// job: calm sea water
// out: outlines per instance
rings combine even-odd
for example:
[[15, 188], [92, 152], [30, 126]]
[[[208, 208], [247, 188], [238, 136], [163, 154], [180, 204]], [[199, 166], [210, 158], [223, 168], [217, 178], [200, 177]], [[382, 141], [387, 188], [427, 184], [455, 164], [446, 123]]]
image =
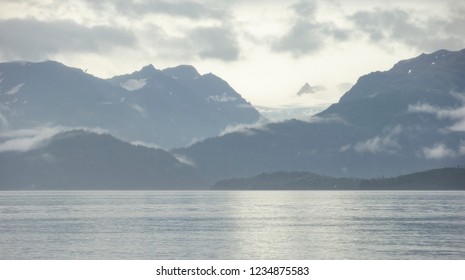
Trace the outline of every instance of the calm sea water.
[[182, 192], [138, 191], [98, 192], [0, 192], [0, 259], [7, 259], [465, 259], [465, 192], [344, 192], [340, 191], [322, 192], [311, 191], [243, 192], [239, 191], [227, 192], [202, 191]]

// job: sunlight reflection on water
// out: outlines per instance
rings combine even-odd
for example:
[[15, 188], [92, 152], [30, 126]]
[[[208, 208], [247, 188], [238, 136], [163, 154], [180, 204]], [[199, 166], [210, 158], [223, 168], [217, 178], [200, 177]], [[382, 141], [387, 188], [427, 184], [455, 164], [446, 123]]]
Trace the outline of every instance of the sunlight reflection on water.
[[218, 191], [167, 192], [155, 191], [45, 192], [0, 192], [0, 259], [7, 259], [465, 259], [465, 192], [381, 192], [306, 191], [246, 192], [238, 191], [226, 192]]

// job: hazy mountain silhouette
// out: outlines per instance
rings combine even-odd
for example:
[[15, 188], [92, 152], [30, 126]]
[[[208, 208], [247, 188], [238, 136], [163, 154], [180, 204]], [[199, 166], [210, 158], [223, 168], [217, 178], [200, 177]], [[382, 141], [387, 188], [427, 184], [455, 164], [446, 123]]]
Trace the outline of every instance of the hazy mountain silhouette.
[[105, 129], [117, 137], [130, 141], [140, 141], [168, 148], [185, 146], [197, 140], [219, 135], [226, 127], [244, 123], [252, 124], [261, 117], [256, 110], [224, 81], [212, 74], [201, 75], [191, 66], [181, 66], [161, 71], [149, 65], [136, 72], [106, 80], [92, 76], [79, 69], [71, 68], [57, 62], [48, 61], [39, 63], [21, 62], [0, 63], [0, 128], [8, 130], [30, 128], [47, 125], [56, 125], [72, 127], [97, 127]]
[[[400, 62], [388, 71], [371, 73], [362, 77], [338, 102], [306, 122], [294, 120], [239, 129], [235, 132], [204, 140], [189, 147], [167, 151], [131, 145], [109, 135], [78, 131], [60, 133], [51, 138], [41, 137], [15, 140], [7, 133], [0, 134], [0, 186], [4, 188], [29, 188], [207, 188], [220, 179], [252, 177], [262, 173], [285, 172], [313, 172], [314, 181], [334, 186], [332, 177], [353, 178], [393, 177], [422, 170], [465, 165], [465, 50], [453, 52], [443, 50]], [[210, 132], [195, 127], [210, 123], [217, 131], [228, 123], [225, 119], [243, 122], [257, 119], [259, 114], [225, 82], [212, 74], [200, 75], [192, 66], [181, 66], [160, 71], [149, 65], [134, 73], [106, 80], [98, 79], [83, 72], [54, 62], [38, 63], [12, 63], [0, 64], [1, 121], [3, 127], [24, 127], [41, 125], [49, 120], [63, 126], [103, 127], [110, 133], [136, 139], [169, 139], [179, 137], [184, 144], [187, 140], [181, 135], [192, 135], [199, 130], [203, 136]], [[161, 116], [172, 118], [177, 125], [169, 125], [156, 119]], [[301, 173], [290, 173], [289, 179], [292, 183]], [[386, 181], [369, 181], [381, 187]], [[41, 140], [39, 145], [31, 145], [31, 140]], [[344, 181], [347, 188], [354, 182]], [[24, 135], [27, 130], [15, 132]], [[190, 123], [192, 130], [186, 128]]]
[[454, 52], [442, 50], [431, 54], [423, 54], [416, 58], [402, 61], [386, 72], [374, 72], [360, 78], [357, 82], [338, 102], [314, 117], [310, 122], [292, 121], [270, 124], [206, 140], [176, 152], [192, 159], [203, 173], [217, 180], [227, 178], [248, 177], [265, 172], [288, 171], [309, 171], [321, 174], [340, 177], [362, 177], [395, 176], [406, 173], [448, 166], [465, 165], [465, 116], [463, 112], [465, 105], [465, 50]]
[[409, 174], [391, 178], [364, 179], [352, 178], [338, 178], [320, 175], [307, 172], [286, 172], [264, 173], [254, 177], [249, 178], [224, 180], [216, 183], [212, 188], [218, 190], [465, 190], [465, 169], [461, 168], [442, 168]]
[[297, 96], [299, 96], [307, 94], [313, 94], [325, 89], [325, 87], [317, 85], [316, 86], [312, 86], [307, 82], [306, 82], [297, 93]]
[[192, 167], [181, 162], [164, 150], [132, 145], [117, 139], [107, 134], [98, 134], [79, 130], [60, 133], [45, 141], [41, 147], [24, 152], [10, 151], [0, 153], [0, 189], [168, 189], [173, 188], [196, 187], [199, 180]]
[[151, 123], [145, 125], [154, 142], [164, 147], [185, 146], [197, 140], [219, 135], [226, 127], [241, 124], [252, 124], [259, 120], [260, 116], [257, 110], [237, 93], [227, 82], [212, 74], [200, 75], [194, 67], [186, 65], [161, 70], [155, 69], [151, 64], [129, 75], [117, 76], [109, 80], [114, 86], [121, 86], [131, 90], [124, 101], [139, 110], [143, 118]]

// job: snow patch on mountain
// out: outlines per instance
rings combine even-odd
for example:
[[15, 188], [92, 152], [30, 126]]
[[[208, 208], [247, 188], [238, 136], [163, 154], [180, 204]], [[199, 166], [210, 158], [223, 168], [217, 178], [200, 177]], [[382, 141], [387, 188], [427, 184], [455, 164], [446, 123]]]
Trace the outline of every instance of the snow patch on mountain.
[[146, 85], [147, 81], [147, 79], [130, 79], [125, 82], [120, 84], [121, 86], [127, 90], [132, 91], [138, 90], [142, 88]]
[[15, 86], [5, 93], [7, 95], [13, 95], [19, 92], [21, 88], [24, 84], [25, 83], [21, 83], [21, 84]]
[[146, 113], [145, 112], [145, 109], [139, 105], [137, 104], [135, 104], [131, 106], [133, 109], [142, 114]]
[[209, 96], [206, 98], [207, 102], [213, 102], [220, 103], [229, 102], [233, 102], [237, 100], [237, 97], [231, 96], [229, 96], [227, 92], [225, 92], [221, 95], [217, 95]]

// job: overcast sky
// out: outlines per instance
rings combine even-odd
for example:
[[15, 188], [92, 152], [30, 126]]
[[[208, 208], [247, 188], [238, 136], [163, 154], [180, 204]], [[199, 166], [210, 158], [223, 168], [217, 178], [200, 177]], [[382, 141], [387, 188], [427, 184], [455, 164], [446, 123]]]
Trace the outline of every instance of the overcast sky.
[[[181, 64], [193, 64], [201, 74], [211, 72], [228, 81], [238, 92], [255, 105], [279, 107], [285, 106], [314, 105], [336, 101], [362, 75], [379, 70], [387, 70], [397, 61], [440, 49], [457, 50], [465, 48], [465, 5], [462, 1], [402, 0], [381, 1], [367, 0], [286, 1], [278, 0], [218, 0], [180, 1], [159, 0], [0, 0], [0, 61], [22, 60], [37, 61], [56, 60], [70, 66], [86, 69], [93, 75], [105, 78], [138, 70], [145, 65], [151, 64], [160, 69]], [[295, 95], [306, 82], [311, 85], [313, 94]]]

